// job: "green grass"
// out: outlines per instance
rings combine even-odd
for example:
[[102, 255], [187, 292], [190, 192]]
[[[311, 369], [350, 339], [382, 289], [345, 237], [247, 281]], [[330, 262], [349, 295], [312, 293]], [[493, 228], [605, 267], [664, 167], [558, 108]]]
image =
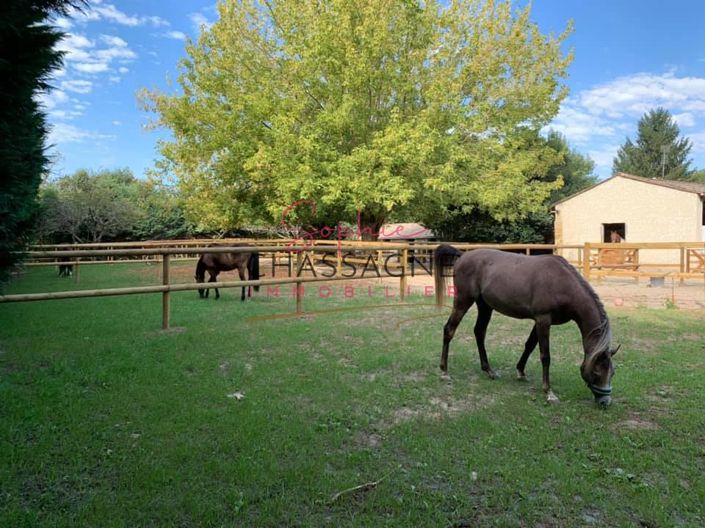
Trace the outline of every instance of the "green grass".
[[[147, 295], [0, 305], [0, 526], [102, 527], [145, 526], [702, 526], [705, 522], [705, 343], [702, 313], [673, 310], [621, 310], [610, 313], [615, 341], [620, 344], [613, 406], [605, 412], [596, 408], [579, 375], [580, 343], [576, 326], [553, 327], [551, 382], [561, 401], [557, 406], [543, 403], [538, 356], [530, 358], [527, 383], [514, 380], [514, 368], [531, 323], [495, 316], [488, 333], [489, 361], [502, 377], [494, 382], [482, 376], [472, 335], [474, 309], [460, 327], [450, 350], [450, 381], [441, 380], [438, 370], [442, 316], [436, 316], [428, 298], [416, 297], [410, 301], [427, 305], [363, 309], [388, 302], [381, 295], [344, 300], [338, 291], [330, 299], [305, 298], [306, 309], [361, 308], [302, 317], [252, 321], [248, 318], [293, 311], [294, 303], [288, 295], [239, 303], [239, 291], [227, 290], [219, 301], [198, 299], [196, 292], [172, 294], [172, 325], [182, 330], [161, 333], [161, 296]], [[154, 267], [121, 265], [111, 268], [85, 266], [81, 271], [81, 289], [158, 283]], [[69, 289], [73, 282], [55, 277], [55, 269], [34, 269], [9, 289], [8, 293]], [[382, 479], [373, 489], [348, 492], [331, 501], [337, 492]], [[245, 399], [228, 398], [239, 391]]]

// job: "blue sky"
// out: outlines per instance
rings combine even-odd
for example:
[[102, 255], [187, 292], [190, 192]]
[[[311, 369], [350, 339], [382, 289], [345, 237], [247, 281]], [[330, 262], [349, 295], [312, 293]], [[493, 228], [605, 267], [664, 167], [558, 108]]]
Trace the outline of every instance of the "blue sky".
[[[610, 176], [613, 156], [628, 135], [634, 139], [637, 120], [650, 108], [664, 106], [677, 118], [682, 134], [693, 140], [692, 158], [696, 167], [705, 169], [705, 24], [705, 2], [698, 0], [587, 0], [533, 0], [532, 18], [544, 32], [560, 33], [571, 18], [576, 28], [565, 45], [576, 53], [567, 82], [571, 92], [551, 126], [565, 134], [572, 146], [595, 161], [599, 177]], [[186, 39], [197, 37], [200, 28], [216, 20], [215, 0], [181, 0], [174, 2], [135, 0], [89, 0], [89, 10], [55, 21], [68, 35], [59, 46], [67, 52], [63, 69], [55, 74], [52, 91], [41, 95], [52, 130], [50, 137], [54, 159], [53, 176], [65, 175], [79, 168], [91, 169], [129, 167], [140, 178], [157, 160], [156, 142], [168, 132], [146, 130], [146, 126], [154, 117], [141, 110], [136, 95], [141, 88], [175, 90], [167, 80], [176, 78]]]

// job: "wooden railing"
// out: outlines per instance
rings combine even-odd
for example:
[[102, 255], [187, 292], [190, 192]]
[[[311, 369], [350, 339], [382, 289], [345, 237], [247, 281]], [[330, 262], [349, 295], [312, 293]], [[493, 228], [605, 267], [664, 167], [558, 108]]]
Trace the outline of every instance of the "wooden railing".
[[[663, 242], [661, 243], [585, 243], [583, 253], [582, 272], [586, 278], [611, 276], [612, 277], [632, 277], [638, 280], [642, 277], [667, 276], [678, 278], [681, 282], [686, 279], [705, 279], [705, 242]], [[665, 253], [673, 260], [662, 260], [658, 262], [650, 262], [642, 257], [644, 251]]]
[[[247, 242], [256, 246], [260, 255], [270, 255], [275, 259], [284, 255], [290, 260], [293, 253], [297, 262], [287, 277], [255, 280], [218, 282], [219, 288], [296, 284], [296, 313], [302, 312], [303, 296], [299, 293], [303, 283], [345, 281], [369, 279], [369, 276], [353, 277], [341, 275], [343, 262], [366, 265], [371, 263], [380, 274], [399, 279], [399, 298], [402, 302], [406, 297], [410, 265], [415, 257], [428, 259], [439, 244], [415, 244], [401, 243], [317, 241], [305, 244], [300, 240], [277, 240], [275, 245], [270, 241], [237, 239], [237, 243]], [[191, 283], [171, 284], [170, 279], [170, 266], [175, 257], [193, 257], [204, 252], [206, 246], [211, 253], [236, 253], [251, 252], [252, 248], [244, 247], [220, 246], [220, 241], [200, 240], [172, 242], [127, 243], [120, 249], [114, 249], [115, 242], [108, 245], [72, 246], [41, 246], [27, 254], [29, 261], [27, 265], [73, 265], [76, 279], [79, 275], [79, 264], [110, 264], [148, 261], [161, 263], [161, 285], [90, 290], [76, 290], [47, 293], [0, 295], [0, 302], [17, 302], [154, 293], [162, 293], [162, 327], [168, 329], [170, 322], [170, 292], [203, 289], [207, 284]], [[705, 279], [705, 242], [686, 243], [606, 244], [587, 243], [582, 245], [510, 244], [476, 244], [452, 243], [459, 250], [490, 248], [526, 253], [576, 251], [578, 258], [571, 261], [587, 279], [610, 276], [639, 278], [669, 275], [681, 279]], [[335, 257], [336, 275], [327, 277], [303, 277], [302, 271], [307, 261], [312, 265], [331, 254]], [[646, 250], [676, 250], [680, 257], [679, 262], [652, 263], [644, 262], [639, 251]]]

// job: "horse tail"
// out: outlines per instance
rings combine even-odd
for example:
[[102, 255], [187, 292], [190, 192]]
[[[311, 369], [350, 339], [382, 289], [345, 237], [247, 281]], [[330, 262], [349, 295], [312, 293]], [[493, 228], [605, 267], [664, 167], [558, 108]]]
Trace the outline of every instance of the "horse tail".
[[201, 255], [197, 263], [195, 274], [195, 278], [197, 282], [201, 283], [205, 281], [205, 274], [207, 267], [203, 260], [203, 255]]
[[434, 253], [434, 271], [436, 306], [442, 307], [447, 279], [445, 272], [445, 268], [451, 265], [454, 259], [462, 254], [458, 249], [446, 244], [441, 244], [436, 249]]
[[[248, 280], [259, 280], [260, 276], [259, 258], [259, 254], [255, 251], [249, 257], [247, 266], [248, 270]], [[254, 291], [259, 291], [260, 287], [258, 286], [254, 286]]]

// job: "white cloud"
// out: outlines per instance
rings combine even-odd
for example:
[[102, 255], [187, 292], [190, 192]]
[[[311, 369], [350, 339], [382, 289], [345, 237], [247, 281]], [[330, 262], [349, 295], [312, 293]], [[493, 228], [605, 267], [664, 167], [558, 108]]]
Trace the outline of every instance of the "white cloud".
[[587, 111], [576, 101], [567, 99], [563, 104], [558, 115], [548, 128], [550, 128], [562, 133], [573, 143], [582, 143], [587, 141], [596, 136], [607, 137], [613, 136], [616, 132], [615, 125], [601, 116], [592, 114]]
[[680, 127], [693, 127], [696, 123], [695, 118], [693, 114], [689, 112], [684, 112], [677, 114], [673, 115], [673, 118]]
[[55, 119], [65, 119], [69, 120], [82, 115], [82, 112], [78, 111], [66, 110], [55, 110], [48, 112], [49, 116]]
[[69, 96], [65, 92], [61, 90], [53, 90], [49, 92], [42, 92], [35, 98], [42, 107], [47, 110], [51, 110], [57, 107], [57, 106], [66, 102], [69, 100]]
[[111, 61], [115, 59], [128, 60], [126, 61], [132, 60], [137, 58], [137, 54], [129, 48], [125, 47], [113, 47], [108, 49], [97, 50], [94, 55], [98, 61]]
[[111, 122], [114, 126], [121, 126], [122, 124], [122, 122], [118, 120], [115, 120]]
[[119, 10], [113, 4], [97, 5], [91, 10], [99, 15], [99, 18], [127, 26], [132, 27], [148, 24], [157, 27], [168, 26], [169, 22], [157, 16], [138, 16], [134, 15], [130, 16]]
[[640, 73], [618, 78], [610, 82], [582, 92], [578, 96], [579, 104], [593, 113], [598, 113], [617, 118], [636, 114], [640, 115], [653, 108], [660, 106], [673, 110], [678, 109], [688, 110], [691, 105], [700, 108], [705, 107], [705, 78], [689, 77], [676, 77], [674, 73], [667, 73], [659, 75], [646, 73]]
[[93, 131], [82, 129], [76, 126], [69, 124], [60, 122], [52, 125], [47, 141], [51, 144], [74, 143], [83, 143], [92, 140], [101, 140], [114, 139], [114, 136], [103, 134]]
[[186, 40], [187, 37], [186, 34], [180, 31], [168, 31], [166, 32], [161, 34], [161, 36], [172, 39], [181, 40]]
[[127, 47], [127, 42], [121, 38], [117, 36], [109, 35], [102, 34], [100, 37], [101, 41], [108, 45], [115, 47]]
[[72, 20], [82, 24], [99, 21], [106, 21], [130, 27], [149, 25], [156, 27], [166, 27], [170, 25], [169, 22], [157, 16], [141, 15], [129, 15], [121, 11], [112, 4], [105, 3], [99, 0], [92, 0], [90, 8], [81, 10], [70, 8], [67, 15]]
[[[705, 128], [705, 78], [676, 76], [674, 71], [661, 74], [643, 73], [620, 77], [579, 92], [564, 101], [558, 115], [548, 127], [564, 134], [570, 143], [577, 145], [589, 154], [599, 168], [606, 169], [612, 165], [612, 161], [619, 147], [627, 137], [635, 138], [637, 122], [648, 111], [661, 106], [668, 110], [680, 127], [690, 128], [694, 127]], [[693, 140], [693, 154], [705, 153], [705, 133], [689, 134], [684, 134]]]
[[693, 150], [699, 152], [705, 152], [705, 132], [697, 132], [699, 133], [689, 134], [688, 137], [693, 143]]
[[171, 26], [169, 22], [157, 16], [148, 16], [150, 17], [146, 17], [146, 19], [152, 26], [157, 27], [166, 27]]
[[65, 61], [66, 67], [84, 74], [97, 74], [111, 71], [111, 66], [114, 60], [120, 63], [129, 62], [138, 58], [137, 54], [129, 47], [127, 42], [119, 36], [102, 34], [99, 38], [100, 46], [94, 41], [81, 34], [68, 34], [58, 43], [57, 48], [65, 52]]
[[118, 68], [118, 72], [122, 74], [125, 74], [129, 72], [129, 70], [128, 68], [123, 66], [123, 67]]
[[88, 63], [76, 63], [73, 67], [80, 72], [92, 74], [105, 72], [109, 70], [109, 67], [107, 63], [95, 62]]
[[63, 17], [58, 17], [58, 18], [54, 20], [54, 25], [59, 28], [63, 30], [67, 30], [74, 26], [73, 25], [72, 21], [67, 18]]
[[587, 154], [595, 163], [597, 168], [600, 168], [604, 170], [611, 171], [614, 159], [621, 145], [607, 145], [599, 148], [588, 150]]
[[91, 92], [93, 85], [92, 81], [82, 80], [70, 80], [68, 81], [63, 81], [61, 84], [61, 88], [64, 90], [77, 93], [85, 94]]
[[89, 56], [89, 52], [86, 50], [94, 47], [95, 43], [83, 35], [67, 33], [57, 44], [56, 49], [65, 53], [64, 57], [66, 61], [73, 61], [86, 60]]
[[201, 13], [196, 12], [189, 14], [189, 18], [191, 21], [196, 32], [199, 33], [202, 29], [208, 30], [214, 23], [210, 21]]

